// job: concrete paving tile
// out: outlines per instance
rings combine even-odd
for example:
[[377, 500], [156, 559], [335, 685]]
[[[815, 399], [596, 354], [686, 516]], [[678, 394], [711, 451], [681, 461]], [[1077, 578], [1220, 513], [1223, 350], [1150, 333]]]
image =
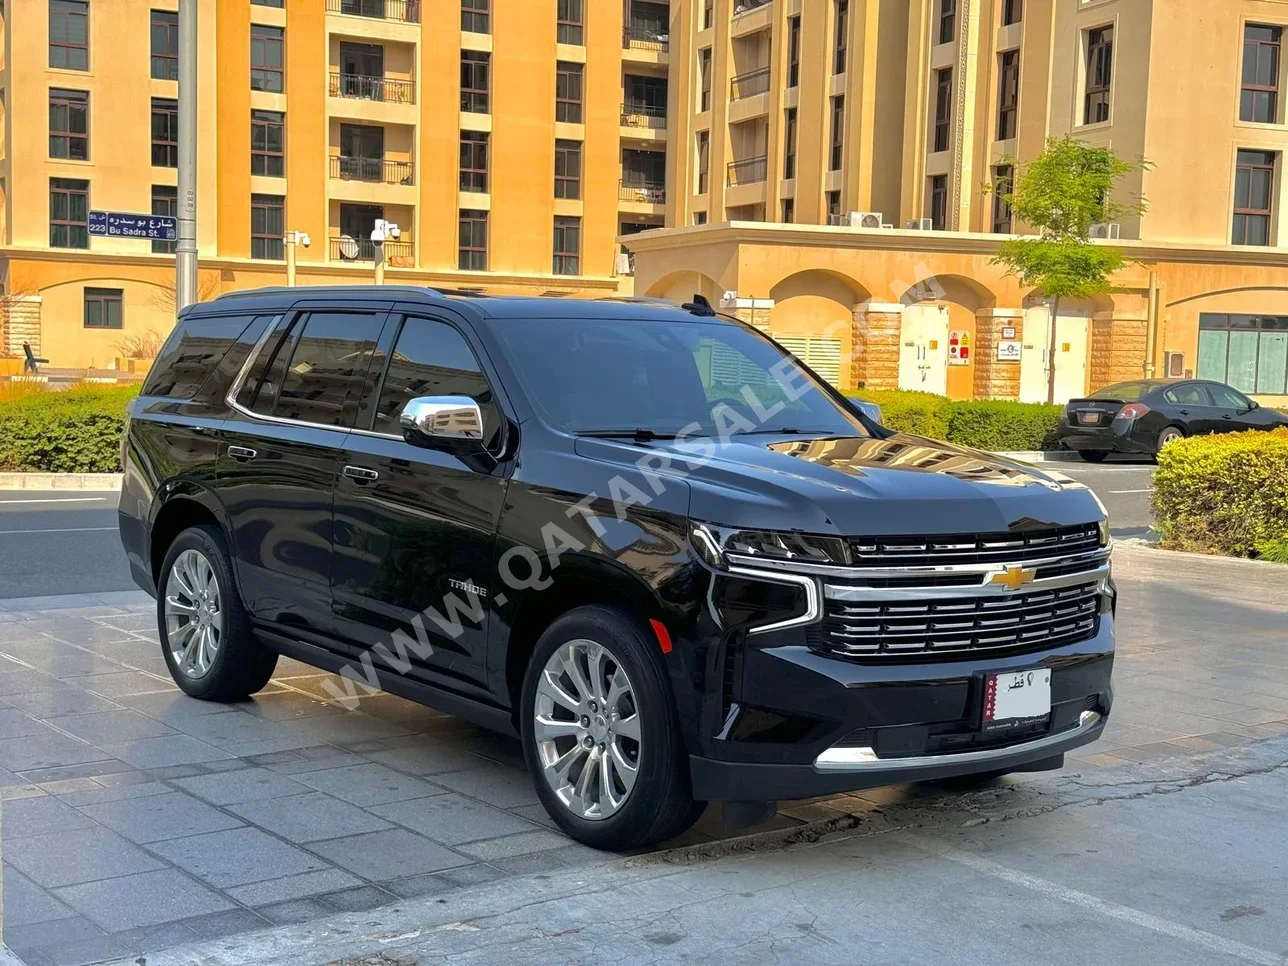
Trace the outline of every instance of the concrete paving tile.
[[297, 781], [354, 805], [363, 807], [441, 794], [443, 789], [375, 763], [368, 763], [305, 772], [295, 775]]
[[184, 734], [171, 735], [103, 745], [103, 750], [120, 759], [140, 768], [154, 768], [234, 757], [228, 753]]
[[7, 696], [4, 700], [11, 706], [26, 712], [34, 717], [41, 718], [115, 710], [122, 706], [103, 697], [80, 689], [69, 686], [55, 691], [35, 692]]
[[20, 773], [23, 779], [36, 783], [45, 783], [87, 777], [98, 779], [136, 771], [129, 764], [114, 758], [105, 757], [100, 760], [72, 765], [27, 769]]
[[157, 618], [154, 612], [147, 613], [125, 613], [93, 619], [104, 626], [132, 632], [143, 631], [154, 631], [157, 626]]
[[264, 754], [294, 751], [302, 747], [308, 747], [315, 743], [312, 736], [293, 734], [284, 731], [275, 737], [253, 741], [232, 743], [223, 745], [223, 749], [239, 757], [254, 758]]
[[328, 867], [321, 870], [266, 881], [227, 888], [227, 894], [243, 905], [259, 907], [283, 901], [304, 899], [309, 897], [361, 886], [364, 882], [349, 873], [338, 869]]
[[48, 733], [48, 728], [44, 727], [36, 718], [16, 708], [0, 708], [0, 740]]
[[132, 841], [142, 844], [155, 843], [167, 839], [235, 828], [243, 823], [184, 792], [171, 793], [86, 806], [81, 809], [83, 813], [101, 824], [113, 829]]
[[279, 925], [295, 924], [322, 918], [330, 914], [332, 910], [327, 906], [319, 901], [307, 899], [301, 899], [261, 906], [255, 910], [272, 923]]
[[418, 746], [371, 753], [367, 757], [397, 770], [419, 776], [428, 776], [480, 767], [483, 762], [478, 756], [466, 750], [429, 739], [418, 739]]
[[311, 739], [311, 744], [321, 744], [362, 741], [404, 735], [408, 733], [406, 729], [358, 712], [346, 712], [340, 715], [310, 716], [281, 722], [281, 727], [294, 734]]
[[50, 889], [164, 868], [162, 863], [122, 837], [107, 829], [92, 828], [17, 839], [5, 843], [5, 860], [37, 884]]
[[230, 773], [220, 773], [175, 779], [173, 784], [215, 805], [222, 806], [289, 796], [309, 792], [309, 787], [265, 768], [251, 767]]
[[37, 669], [23, 667], [12, 662], [0, 662], [0, 696], [37, 692], [47, 692], [61, 689], [68, 686], [61, 683], [59, 679]]
[[163, 781], [169, 781], [175, 779], [211, 774], [206, 762], [177, 764], [142, 769], [152, 780]]
[[[532, 854], [565, 847], [569, 845], [571, 841], [566, 835], [548, 830], [538, 830], [507, 836], [463, 844], [456, 848], [460, 852], [486, 862], [522, 855]], [[830, 810], [834, 816], [842, 813]]]
[[192, 718], [229, 713], [242, 706], [209, 701], [202, 701], [188, 696], [177, 689], [166, 691], [133, 695], [123, 695], [116, 699], [118, 704], [130, 707], [158, 720], [174, 725], [182, 730], [184, 721]]
[[242, 827], [233, 829], [172, 839], [154, 844], [151, 851], [192, 875], [219, 889], [325, 870], [331, 868], [323, 859], [290, 845], [256, 828]]
[[64, 642], [80, 645], [102, 644], [131, 639], [132, 633], [86, 617], [60, 615], [51, 619], [43, 632]]
[[316, 900], [338, 912], [358, 912], [377, 908], [397, 901], [399, 897], [376, 886], [363, 886], [356, 888], [318, 896]]
[[382, 881], [438, 871], [472, 863], [471, 859], [401, 828], [397, 828], [327, 841], [310, 843], [310, 849], [335, 864], [371, 881]]
[[550, 817], [543, 805], [522, 806], [510, 809], [512, 813], [532, 823], [557, 831], [558, 827]]
[[56, 897], [108, 931], [115, 932], [185, 919], [198, 915], [233, 908], [233, 904], [212, 890], [174, 869], [164, 869], [64, 887], [55, 890]]
[[42, 723], [40, 732], [28, 736], [0, 740], [0, 766], [17, 773], [87, 763], [117, 757], [76, 738], [60, 733]]
[[284, 737], [282, 726], [240, 709], [228, 713], [195, 717], [186, 722], [183, 727], [184, 732], [217, 747], [223, 747]]
[[548, 850], [533, 854], [521, 855], [495, 860], [489, 864], [508, 874], [517, 876], [551, 872], [560, 869], [586, 865], [603, 864], [618, 859], [615, 855], [577, 844], [573, 844], [560, 849]]
[[304, 843], [388, 829], [391, 824], [366, 811], [317, 792], [262, 801], [247, 802], [228, 806], [229, 811], [291, 842]]
[[113, 699], [133, 695], [178, 690], [172, 680], [137, 671], [128, 670], [115, 673], [95, 674], [62, 679], [69, 684]]
[[41, 797], [47, 794], [40, 786], [24, 782], [16, 777], [13, 782], [0, 786], [0, 802], [11, 801], [33, 797]]
[[48, 724], [98, 747], [111, 744], [176, 733], [174, 729], [163, 723], [131, 709], [121, 709], [48, 718]]
[[198, 941], [204, 937], [182, 922], [172, 922], [159, 925], [141, 927], [113, 933], [112, 938], [138, 953], [149, 954], [187, 943]]
[[44, 795], [3, 802], [3, 835], [6, 843], [23, 836], [44, 835], [60, 831], [94, 827], [93, 821], [56, 797]]
[[467, 888], [508, 877], [509, 874], [494, 866], [480, 863], [475, 865], [468, 866], [435, 874], [433, 877], [438, 879], [451, 888]]
[[262, 718], [273, 721], [281, 721], [314, 716], [330, 716], [345, 713], [344, 709], [337, 705], [331, 704], [313, 696], [292, 691], [280, 691], [269, 694], [254, 695], [245, 710]]
[[84, 917], [68, 909], [68, 914], [63, 918], [24, 925], [11, 925], [6, 914], [4, 942], [11, 947], [26, 948], [41, 948], [104, 937], [107, 932]]
[[15, 868], [7, 866], [3, 871], [3, 896], [4, 928], [10, 939], [15, 928], [48, 921], [70, 918], [75, 914], [66, 906]]
[[454, 794], [446, 794], [429, 798], [412, 800], [371, 807], [370, 811], [448, 846], [533, 830], [531, 824], [512, 813]]
[[269, 921], [248, 909], [236, 908], [223, 912], [213, 913], [198, 917], [182, 920], [183, 924], [205, 939], [215, 939], [265, 928], [270, 925]]
[[59, 799], [67, 804], [78, 808], [85, 806], [142, 798], [157, 795], [173, 793], [173, 788], [164, 783], [156, 781], [147, 781], [112, 784], [105, 786], [95, 779], [94, 783], [97, 787], [93, 789], [58, 794]]
[[42, 783], [38, 786], [48, 794], [62, 796], [78, 792], [90, 790], [99, 790], [103, 787], [91, 778], [71, 778]]
[[527, 772], [502, 765], [489, 765], [485, 767], [458, 772], [435, 775], [434, 783], [501, 808], [510, 808], [540, 803], [533, 786], [532, 780]]
[[372, 763], [365, 757], [351, 754], [332, 746], [327, 746], [330, 753], [324, 757], [307, 757], [308, 753], [318, 751], [318, 747], [296, 749], [296, 757], [292, 760], [269, 764], [265, 766], [280, 774], [295, 775], [315, 771], [367, 764]]
[[1078, 763], [1100, 768], [1117, 767], [1134, 763], [1130, 759], [1119, 757], [1111, 753], [1095, 753], [1082, 756], [1072, 755], [1067, 757], [1067, 761], [1071, 764], [1065, 767], [1076, 767]]

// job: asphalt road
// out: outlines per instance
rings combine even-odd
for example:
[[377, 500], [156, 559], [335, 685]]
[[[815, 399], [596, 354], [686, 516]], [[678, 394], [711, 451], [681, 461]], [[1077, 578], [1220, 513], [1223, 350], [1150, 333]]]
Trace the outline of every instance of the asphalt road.
[[1077, 480], [1092, 489], [1107, 508], [1112, 535], [1116, 538], [1145, 537], [1150, 533], [1153, 518], [1150, 504], [1153, 474], [1156, 468], [1152, 459], [1135, 459], [1124, 457], [1110, 457], [1111, 461], [1095, 465], [1080, 461], [1044, 464], [1044, 468], [1053, 469]]

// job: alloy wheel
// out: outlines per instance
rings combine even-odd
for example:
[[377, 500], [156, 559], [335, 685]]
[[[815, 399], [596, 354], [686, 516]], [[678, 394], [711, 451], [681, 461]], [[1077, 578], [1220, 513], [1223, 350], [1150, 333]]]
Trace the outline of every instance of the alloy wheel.
[[593, 640], [579, 639], [565, 643], [550, 656], [538, 680], [534, 713], [534, 736], [544, 778], [561, 802], [577, 817], [591, 821], [604, 820], [619, 811], [636, 785], [642, 753], [641, 724], [632, 683], [617, 657], [607, 648]]
[[223, 606], [218, 580], [210, 560], [201, 552], [195, 549], [184, 550], [175, 560], [166, 582], [164, 608], [168, 644], [175, 667], [190, 678], [199, 679], [209, 673], [221, 645], [223, 629]]

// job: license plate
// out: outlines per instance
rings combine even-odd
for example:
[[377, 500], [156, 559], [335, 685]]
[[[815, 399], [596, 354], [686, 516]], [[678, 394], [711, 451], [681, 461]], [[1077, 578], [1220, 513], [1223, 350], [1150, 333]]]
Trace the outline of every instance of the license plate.
[[1082, 424], [1100, 424], [1102, 414], [1098, 412], [1082, 412], [1079, 417]]
[[1044, 718], [1051, 712], [1051, 669], [1035, 669], [987, 676], [983, 717], [983, 726], [985, 731]]

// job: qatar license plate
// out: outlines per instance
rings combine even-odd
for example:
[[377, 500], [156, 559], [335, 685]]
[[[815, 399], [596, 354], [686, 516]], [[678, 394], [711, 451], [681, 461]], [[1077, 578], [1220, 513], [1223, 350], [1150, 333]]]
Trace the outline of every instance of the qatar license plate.
[[1083, 412], [1079, 414], [1080, 422], [1083, 424], [1100, 424], [1102, 414], [1099, 412]]
[[1035, 669], [987, 676], [986, 681], [983, 721], [984, 731], [1043, 719], [1051, 713], [1051, 669]]

